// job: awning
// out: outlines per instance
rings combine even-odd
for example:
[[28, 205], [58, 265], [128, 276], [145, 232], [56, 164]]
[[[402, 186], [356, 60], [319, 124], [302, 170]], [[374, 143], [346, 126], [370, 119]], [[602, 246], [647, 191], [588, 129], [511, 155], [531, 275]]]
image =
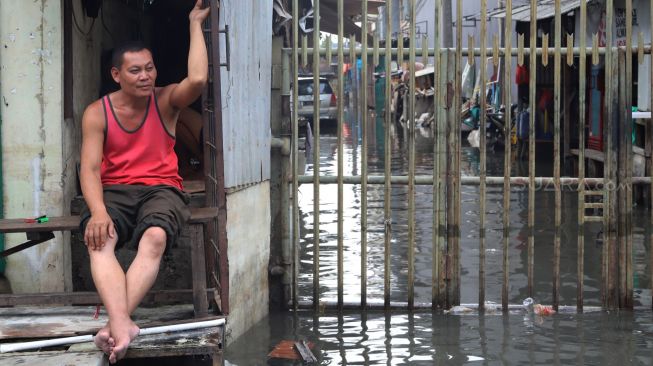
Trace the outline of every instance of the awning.
[[[352, 21], [350, 17], [362, 14], [362, 1], [358, 0], [349, 0], [343, 3], [343, 11], [344, 15], [343, 24], [343, 28], [344, 36], [355, 35], [357, 40], [360, 42], [362, 29]], [[321, 18], [319, 30], [333, 34], [338, 34], [338, 19], [337, 4], [336, 0], [321, 0], [320, 5]], [[377, 14], [379, 6], [385, 6], [385, 0], [368, 0], [368, 10], [370, 14]], [[371, 35], [367, 38], [372, 39]]]
[[[555, 0], [540, 0], [537, 5], [537, 20], [546, 19], [554, 17], [556, 8], [555, 5]], [[530, 22], [531, 5], [529, 4], [522, 5], [513, 7], [512, 12], [512, 20], [520, 22]], [[580, 7], [581, 0], [561, 0], [560, 4], [561, 14], [565, 14]], [[505, 9], [496, 9], [487, 13], [488, 17], [493, 18], [506, 18], [506, 13]], [[593, 0], [587, 0], [588, 5]]]

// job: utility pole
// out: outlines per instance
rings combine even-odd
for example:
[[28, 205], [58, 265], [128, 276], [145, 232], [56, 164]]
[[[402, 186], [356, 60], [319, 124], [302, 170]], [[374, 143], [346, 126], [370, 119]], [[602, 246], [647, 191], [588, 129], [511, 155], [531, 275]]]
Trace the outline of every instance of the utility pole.
[[452, 0], [443, 0], [442, 7], [443, 14], [442, 17], [442, 46], [446, 48], [453, 48], [453, 25], [452, 21], [453, 17], [452, 10]]

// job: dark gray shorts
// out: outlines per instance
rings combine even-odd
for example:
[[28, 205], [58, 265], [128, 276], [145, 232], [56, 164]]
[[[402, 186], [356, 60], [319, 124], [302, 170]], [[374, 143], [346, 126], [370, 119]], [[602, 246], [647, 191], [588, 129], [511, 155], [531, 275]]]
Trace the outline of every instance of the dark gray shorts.
[[[188, 194], [174, 187], [165, 185], [152, 186], [134, 185], [112, 185], [103, 187], [104, 195], [104, 202], [108, 213], [112, 219], [118, 236], [118, 241], [116, 248], [124, 247], [133, 249], [138, 248], [138, 244], [144, 231], [150, 227], [159, 227], [165, 230], [167, 238], [166, 252], [171, 247], [178, 237], [182, 229], [190, 217], [190, 210], [188, 206], [190, 199]], [[81, 212], [80, 232], [84, 234], [86, 225], [91, 216], [89, 211], [87, 207]]]

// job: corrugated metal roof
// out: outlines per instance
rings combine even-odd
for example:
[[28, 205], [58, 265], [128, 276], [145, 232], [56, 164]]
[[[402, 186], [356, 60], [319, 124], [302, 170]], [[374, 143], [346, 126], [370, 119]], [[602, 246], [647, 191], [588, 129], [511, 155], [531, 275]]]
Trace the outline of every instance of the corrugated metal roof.
[[[537, 9], [537, 20], [550, 18], [555, 16], [555, 0], [542, 0], [538, 2]], [[512, 9], [512, 21], [526, 22], [530, 21], [531, 4], [524, 4], [526, 5], [517, 6]], [[565, 14], [580, 7], [580, 0], [561, 0], [561, 14]], [[496, 9], [488, 13], [488, 17], [499, 18], [505, 18], [506, 14], [505, 9]], [[587, 2], [591, 4], [592, 0], [589, 0]]]

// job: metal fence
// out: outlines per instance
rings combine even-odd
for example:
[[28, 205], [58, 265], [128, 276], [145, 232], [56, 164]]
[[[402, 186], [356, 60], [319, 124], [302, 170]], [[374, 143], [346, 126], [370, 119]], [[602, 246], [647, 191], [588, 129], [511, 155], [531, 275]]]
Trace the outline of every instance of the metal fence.
[[[634, 53], [640, 60], [651, 51], [651, 45], [644, 46], [641, 35], [637, 46], [633, 46], [632, 0], [626, 0], [626, 40], [624, 46], [615, 47], [612, 27], [606, 27], [605, 46], [600, 47], [596, 35], [592, 46], [587, 45], [587, 0], [579, 1], [580, 31], [578, 35], [567, 35], [567, 48], [562, 46], [561, 0], [549, 1], [555, 6], [553, 47], [549, 47], [548, 35], [543, 35], [541, 47], [537, 45], [537, 24], [538, 6], [542, 1], [530, 0], [530, 40], [526, 49], [522, 34], [516, 48], [513, 44], [513, 0], [505, 0], [504, 43], [500, 48], [497, 37], [487, 42], [488, 0], [481, 0], [480, 41], [469, 37], [467, 50], [462, 47], [463, 31], [462, 0], [455, 0], [456, 14], [455, 49], [441, 48], [442, 0], [435, 0], [433, 19], [434, 48], [429, 48], [424, 38], [421, 49], [417, 50], [415, 0], [409, 0], [410, 47], [405, 51], [401, 42], [394, 49], [388, 40], [392, 39], [391, 26], [385, 29], [385, 47], [380, 47], [376, 35], [370, 48], [367, 32], [363, 31], [361, 39], [349, 38], [351, 47], [345, 48], [343, 0], [338, 0], [338, 48], [308, 48], [306, 38], [299, 33], [298, 0], [293, 0], [292, 48], [284, 49], [287, 64], [291, 65], [292, 100], [297, 101], [299, 65], [309, 63], [312, 56], [314, 91], [314, 120], [320, 120], [319, 97], [320, 57], [336, 54], [338, 62], [338, 87], [337, 176], [321, 176], [318, 168], [309, 176], [298, 173], [298, 108], [292, 107], [292, 211], [292, 233], [295, 263], [298, 264], [299, 228], [298, 188], [300, 184], [312, 184], [314, 192], [313, 296], [311, 306], [317, 308], [325, 305], [320, 298], [319, 232], [320, 228], [320, 187], [325, 184], [338, 184], [337, 302], [331, 305], [340, 309], [347, 306], [370, 308], [367, 297], [367, 185], [376, 184], [384, 186], [384, 244], [385, 267], [383, 308], [400, 307], [411, 309], [418, 307], [448, 308], [460, 303], [461, 270], [460, 259], [461, 212], [461, 185], [478, 185], [480, 194], [479, 263], [478, 308], [482, 310], [485, 304], [485, 248], [486, 192], [489, 185], [503, 187], [503, 269], [501, 304], [505, 312], [509, 307], [510, 265], [508, 251], [511, 224], [509, 215], [511, 190], [517, 187], [528, 187], [527, 293], [532, 297], [534, 289], [533, 270], [536, 257], [534, 223], [536, 189], [544, 184], [555, 188], [553, 264], [552, 269], [553, 307], [557, 310], [560, 305], [561, 191], [568, 187], [578, 192], [577, 283], [577, 310], [583, 311], [585, 222], [602, 222], [605, 243], [602, 254], [602, 303], [605, 308], [633, 307], [632, 221], [633, 185], [650, 186], [650, 177], [633, 178], [632, 117], [631, 112], [633, 75], [632, 64]], [[342, 122], [344, 117], [343, 67], [346, 53], [353, 60], [362, 54], [362, 70], [378, 65], [379, 56], [385, 56], [385, 111], [391, 111], [391, 60], [403, 61], [406, 51], [409, 68], [409, 91], [415, 91], [415, 62], [419, 52], [424, 59], [432, 58], [434, 66], [434, 119], [433, 174], [415, 176], [415, 92], [408, 92], [408, 134], [409, 167], [407, 176], [391, 176], [390, 135], [391, 113], [385, 113], [385, 171], [383, 175], [369, 175], [367, 167], [367, 114], [362, 112], [362, 170], [359, 176], [343, 176], [343, 137]], [[523, 65], [525, 55], [529, 57], [529, 100], [531, 112], [536, 108], [537, 65], [553, 59], [554, 69], [553, 96], [553, 124], [554, 168], [552, 177], [535, 177], [536, 159], [535, 113], [530, 113], [528, 147], [528, 176], [511, 176], [511, 113], [505, 112], [504, 176], [489, 177], [486, 168], [485, 113], [480, 113], [480, 173], [478, 177], [461, 177], [461, 83], [463, 62], [480, 56], [480, 86], [488, 81], [486, 66], [489, 57], [502, 70], [503, 104], [510, 107], [514, 58]], [[361, 185], [361, 298], [358, 304], [345, 304], [343, 298], [343, 185]], [[604, 177], [586, 177], [586, 77], [588, 62], [598, 63], [601, 58], [605, 63], [605, 101], [603, 135]], [[430, 185], [433, 193], [432, 292], [430, 304], [415, 304], [415, 185]], [[395, 304], [390, 301], [390, 259], [393, 230], [391, 223], [390, 194], [392, 185], [408, 185], [408, 288], [406, 302]], [[579, 91], [578, 132], [578, 176], [561, 177], [561, 69], [563, 61], [579, 67]], [[320, 45], [320, 0], [314, 0], [313, 45]], [[320, 123], [314, 123], [314, 164], [319, 167]], [[614, 24], [614, 0], [606, 0], [606, 24]], [[297, 265], [294, 266], [293, 307], [300, 307], [297, 294]], [[385, 24], [391, 24], [393, 0], [386, 0]], [[367, 87], [362, 87], [359, 101], [364, 107], [367, 99]], [[367, 0], [362, 0], [362, 20], [368, 19]], [[367, 86], [367, 71], [361, 74], [361, 85]], [[647, 140], [653, 141], [653, 128], [648, 128]], [[486, 110], [486, 99], [481, 97], [481, 112]], [[579, 47], [574, 47], [574, 38], [579, 38]]]

